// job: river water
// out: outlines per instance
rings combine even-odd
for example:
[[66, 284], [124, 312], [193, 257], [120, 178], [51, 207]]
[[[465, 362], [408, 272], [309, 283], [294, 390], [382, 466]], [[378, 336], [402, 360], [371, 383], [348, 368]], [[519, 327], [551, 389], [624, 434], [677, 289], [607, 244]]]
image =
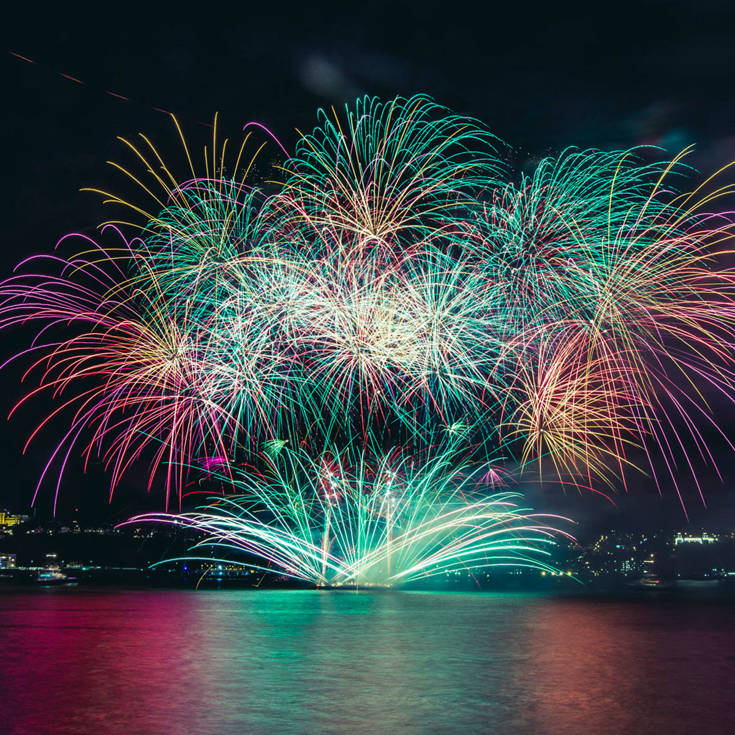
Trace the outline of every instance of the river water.
[[206, 734], [355, 733], [517, 733], [552, 734], [735, 733], [735, 604], [712, 601], [638, 601], [567, 599], [528, 595], [288, 591], [101, 591], [55, 589], [0, 593], [0, 731], [15, 734], [57, 733]]

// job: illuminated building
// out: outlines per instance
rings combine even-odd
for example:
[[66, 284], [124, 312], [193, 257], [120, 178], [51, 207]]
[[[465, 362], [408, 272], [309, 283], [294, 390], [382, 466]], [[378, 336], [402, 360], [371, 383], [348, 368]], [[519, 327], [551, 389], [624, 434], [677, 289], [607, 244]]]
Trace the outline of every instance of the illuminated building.
[[10, 514], [5, 511], [0, 511], [0, 527], [11, 527], [19, 524], [29, 519], [27, 516], [21, 515]]
[[697, 536], [678, 534], [677, 535], [674, 540], [674, 544], [677, 545], [688, 543], [707, 544], [716, 543], [719, 538], [715, 535], [710, 535], [704, 532], [701, 535]]

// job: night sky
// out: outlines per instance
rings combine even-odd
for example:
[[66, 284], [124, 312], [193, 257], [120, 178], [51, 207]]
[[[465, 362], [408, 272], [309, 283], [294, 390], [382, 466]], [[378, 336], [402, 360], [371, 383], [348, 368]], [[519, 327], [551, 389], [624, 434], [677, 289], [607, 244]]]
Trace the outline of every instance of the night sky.
[[[104, 17], [29, 6], [28, 13], [7, 18], [0, 65], [4, 78], [3, 151], [3, 246], [0, 252], [0, 272], [6, 276], [20, 257], [51, 249], [60, 236], [72, 230], [92, 234], [106, 214], [95, 195], [77, 191], [84, 186], [119, 186], [104, 161], [123, 155], [115, 136], [133, 137], [140, 130], [171, 150], [177, 145], [169, 119], [154, 107], [176, 112], [195, 148], [211, 134], [206, 125], [219, 110], [225, 133], [236, 137], [244, 123], [256, 119], [274, 130], [287, 146], [294, 141], [294, 128], [309, 129], [319, 105], [340, 105], [365, 92], [386, 97], [425, 92], [459, 112], [480, 118], [517, 151], [519, 166], [570, 145], [616, 148], [651, 142], [675, 150], [696, 142], [695, 165], [705, 172], [735, 158], [734, 7], [730, 2], [686, 2], [588, 3], [581, 6], [518, 3], [470, 5], [426, 0], [414, 3], [383, 2], [303, 3], [250, 3], [233, 13], [211, 4], [190, 15], [182, 6], [163, 15], [106, 9]], [[641, 476], [631, 483], [629, 496], [617, 498], [618, 509], [596, 498], [561, 494], [558, 488], [528, 488], [534, 502], [546, 510], [564, 511], [590, 523], [684, 522], [673, 491], [660, 499], [650, 481]], [[26, 510], [51, 439], [43, 439], [21, 458], [22, 441], [44, 407], [36, 405], [0, 427], [0, 507]], [[146, 501], [136, 489], [142, 476], [131, 475], [113, 506], [107, 506], [105, 475], [96, 466], [85, 476], [74, 466], [64, 483], [62, 514], [77, 508], [89, 517], [114, 518], [149, 507], [160, 507], [160, 496]], [[735, 523], [733, 453], [719, 450], [724, 485], [707, 469], [701, 475], [711, 509], [705, 513], [692, 497], [688, 505], [695, 521]], [[5, 415], [20, 392], [17, 369], [0, 373], [0, 413]], [[1, 335], [3, 358], [23, 342], [19, 334]], [[717, 416], [721, 425], [735, 429], [731, 407], [722, 406]], [[48, 513], [50, 490], [39, 498], [39, 512]], [[11, 55], [11, 51], [38, 62], [32, 65]], [[124, 102], [107, 94], [108, 90], [131, 98]], [[82, 85], [63, 77], [60, 72], [84, 80]]]

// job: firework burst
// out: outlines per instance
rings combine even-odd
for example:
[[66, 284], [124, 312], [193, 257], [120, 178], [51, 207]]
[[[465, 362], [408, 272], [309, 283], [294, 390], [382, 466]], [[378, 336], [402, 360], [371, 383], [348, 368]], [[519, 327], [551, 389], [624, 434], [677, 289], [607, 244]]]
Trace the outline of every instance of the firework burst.
[[342, 115], [319, 113], [318, 126], [287, 153], [278, 141], [254, 124], [247, 125], [241, 146], [230, 147], [213, 125], [212, 140], [197, 164], [182, 134], [183, 172], [175, 172], [148, 138], [125, 143], [141, 171], [113, 163], [140, 191], [141, 202], [105, 193], [106, 200], [126, 208], [133, 221], [113, 224], [118, 239], [104, 247], [86, 237], [73, 255], [31, 259], [0, 287], [0, 328], [32, 323], [38, 327], [29, 352], [38, 385], [21, 403], [45, 392], [59, 402], [35, 432], [67, 415], [69, 425], [48, 464], [64, 468], [76, 448], [87, 462], [96, 454], [111, 471], [113, 490], [128, 467], [146, 458], [151, 486], [161, 477], [167, 497], [180, 492], [195, 458], [229, 467], [304, 445], [324, 447], [431, 446], [441, 434], [459, 438], [487, 459], [499, 440], [522, 466], [543, 461], [565, 483], [616, 486], [636, 466], [676, 478], [684, 464], [696, 479], [695, 461], [713, 459], [700, 425], [716, 426], [709, 400], [714, 393], [733, 399], [735, 294], [728, 244], [734, 224], [729, 212], [712, 212], [733, 191], [709, 179], [688, 194], [676, 189], [692, 177], [681, 156], [662, 162], [660, 152], [566, 151], [510, 183], [498, 154], [501, 145], [478, 121], [454, 114], [423, 96], [383, 101], [363, 97]]

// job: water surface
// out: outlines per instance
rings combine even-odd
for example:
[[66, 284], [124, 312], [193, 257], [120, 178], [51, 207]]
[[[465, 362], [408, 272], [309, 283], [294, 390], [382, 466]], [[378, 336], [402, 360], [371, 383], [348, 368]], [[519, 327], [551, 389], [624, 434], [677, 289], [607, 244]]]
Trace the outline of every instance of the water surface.
[[1, 730], [14, 734], [56, 733], [217, 734], [306, 733], [484, 733], [523, 734], [735, 733], [735, 605], [710, 601], [648, 602], [553, 598], [522, 595], [289, 591], [106, 591], [56, 590], [0, 593], [0, 687], [3, 709]]

